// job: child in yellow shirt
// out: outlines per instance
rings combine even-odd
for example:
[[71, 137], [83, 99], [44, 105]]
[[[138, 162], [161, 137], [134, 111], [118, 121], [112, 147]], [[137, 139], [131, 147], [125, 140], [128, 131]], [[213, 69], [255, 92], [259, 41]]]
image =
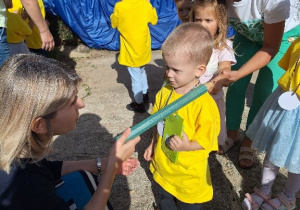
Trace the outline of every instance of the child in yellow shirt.
[[[183, 119], [183, 134], [181, 139], [179, 136], [171, 136], [167, 142], [163, 140], [165, 122], [159, 123], [156, 130], [151, 143], [144, 153], [144, 157], [147, 161], [151, 160], [150, 169], [153, 174], [154, 180], [158, 183], [161, 196], [160, 206], [162, 210], [172, 210], [177, 208], [173, 198], [176, 198], [180, 209], [201, 209], [201, 203], [206, 202], [212, 199], [213, 192], [208, 164], [208, 157], [210, 152], [218, 150], [218, 142], [217, 138], [220, 130], [220, 118], [217, 106], [214, 100], [209, 93], [206, 93], [195, 100], [177, 111], [174, 117]], [[162, 53], [166, 68], [166, 75], [169, 81], [157, 94], [152, 113], [156, 112], [184, 95], [194, 88], [199, 85], [199, 77], [205, 73], [207, 64], [211, 56], [213, 47], [213, 40], [209, 32], [199, 24], [190, 22], [192, 23], [184, 23], [177, 27], [168, 37], [162, 45]], [[174, 151], [178, 151], [178, 156], [177, 163], [168, 158], [162, 147], [166, 147]]]
[[22, 53], [28, 53], [30, 52], [24, 41], [26, 37], [32, 33], [32, 31], [29, 25], [24, 19], [27, 17], [23, 15], [23, 13], [18, 10], [10, 11], [12, 10], [8, 10], [6, 11], [7, 21], [7, 40], [9, 48], [10, 55]]
[[149, 1], [145, 0], [123, 0], [115, 4], [113, 15], [110, 16], [112, 28], [117, 28], [120, 33], [120, 54], [118, 60], [120, 64], [126, 66], [131, 76], [133, 96], [134, 96], [134, 101], [126, 106], [128, 110], [142, 113], [146, 111], [144, 104], [149, 101], [148, 90], [148, 85], [147, 76], [145, 70], [145, 66], [151, 59], [151, 38], [148, 24], [156, 25], [158, 19], [156, 11]]

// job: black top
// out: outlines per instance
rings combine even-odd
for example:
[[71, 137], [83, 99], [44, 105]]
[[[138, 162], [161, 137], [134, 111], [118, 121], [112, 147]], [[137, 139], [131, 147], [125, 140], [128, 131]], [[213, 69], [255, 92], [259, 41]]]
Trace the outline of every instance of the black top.
[[0, 170], [0, 209], [6, 209], [15, 210], [13, 209], [32, 210], [50, 210], [69, 209], [67, 204], [59, 197], [56, 195], [55, 188], [55, 180], [58, 180], [61, 176], [62, 161], [55, 161], [51, 162], [44, 159], [36, 163], [31, 162], [27, 159], [21, 159], [22, 167], [19, 163], [15, 162], [12, 165], [11, 171], [8, 175], [6, 172]]

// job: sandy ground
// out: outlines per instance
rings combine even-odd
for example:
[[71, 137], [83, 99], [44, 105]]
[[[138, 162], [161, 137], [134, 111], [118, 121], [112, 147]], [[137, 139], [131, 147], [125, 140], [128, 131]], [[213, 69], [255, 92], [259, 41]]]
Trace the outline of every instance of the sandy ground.
[[[126, 128], [133, 126], [149, 116], [156, 92], [160, 89], [162, 83], [163, 61], [161, 55], [161, 50], [153, 51], [153, 59], [146, 67], [149, 82], [150, 104], [148, 108], [148, 112], [143, 114], [131, 112], [126, 109], [126, 105], [131, 102], [131, 86], [130, 77], [125, 67], [118, 64], [117, 59], [118, 52], [110, 51], [94, 50], [84, 53], [79, 52], [72, 47], [63, 47], [57, 57], [70, 65], [74, 66], [78, 73], [83, 79], [83, 84], [80, 88], [79, 95], [84, 97], [85, 107], [80, 111], [80, 115], [76, 129], [70, 133], [56, 138], [53, 152], [49, 158], [53, 160], [68, 160], [89, 159], [99, 157], [105, 157], [113, 143], [112, 139]], [[238, 152], [239, 146], [237, 146], [224, 156], [220, 156], [213, 153], [209, 156], [209, 161], [214, 189], [214, 197], [212, 201], [204, 204], [204, 209], [219, 210], [241, 210], [240, 203], [246, 192], [251, 192], [254, 187], [259, 185], [263, 155], [258, 155], [256, 159], [256, 166], [250, 170], [243, 170], [237, 167]], [[151, 141], [151, 131], [148, 131], [141, 135], [142, 140], [137, 146], [134, 156], [138, 158], [140, 162], [140, 167], [131, 175], [127, 177], [123, 176], [117, 176], [111, 192], [110, 200], [115, 210], [144, 210], [153, 209], [153, 203], [159, 203], [157, 195], [156, 188], [149, 170], [149, 162], [144, 161], [143, 154], [145, 149]], [[287, 174], [285, 170], [281, 170], [273, 189], [274, 196], [281, 191], [284, 186]], [[251, 94], [253, 85], [250, 85], [245, 102], [245, 111], [244, 115], [247, 114], [249, 104], [251, 104]], [[243, 117], [241, 129], [241, 139], [242, 137], [242, 130], [245, 129], [245, 117]], [[300, 208], [300, 203], [298, 198], [298, 205]]]

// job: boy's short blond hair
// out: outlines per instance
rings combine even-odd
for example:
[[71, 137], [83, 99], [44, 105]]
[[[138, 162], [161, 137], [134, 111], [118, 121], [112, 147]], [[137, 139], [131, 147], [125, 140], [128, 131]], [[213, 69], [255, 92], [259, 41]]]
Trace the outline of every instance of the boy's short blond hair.
[[162, 46], [162, 53], [163, 57], [167, 56], [170, 57], [181, 56], [185, 56], [188, 60], [197, 64], [203, 64], [207, 65], [211, 56], [214, 42], [210, 34], [204, 27], [199, 24], [191, 22], [183, 23], [176, 28], [167, 38], [164, 42]]

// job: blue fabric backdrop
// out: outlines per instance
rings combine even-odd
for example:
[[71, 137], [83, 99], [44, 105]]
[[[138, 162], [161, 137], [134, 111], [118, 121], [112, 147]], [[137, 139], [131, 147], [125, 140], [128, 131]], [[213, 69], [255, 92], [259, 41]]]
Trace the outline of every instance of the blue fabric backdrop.
[[[47, 12], [57, 15], [70, 27], [85, 44], [92, 48], [100, 49], [119, 50], [119, 32], [115, 29], [111, 29], [110, 16], [113, 12], [114, 4], [120, 0], [44, 0], [45, 7]], [[154, 26], [150, 25], [150, 31], [152, 39], [152, 49], [159, 49], [167, 36], [180, 22], [177, 16], [176, 6], [173, 0], [151, 0], [152, 5], [156, 8], [158, 16], [158, 23]]]
[[[85, 44], [92, 48], [100, 49], [119, 50], [119, 33], [116, 29], [112, 29], [110, 21], [110, 15], [112, 14], [115, 3], [120, 0], [44, 0], [46, 11], [54, 15], [58, 15], [77, 35]], [[159, 49], [166, 38], [169, 34], [180, 22], [177, 16], [176, 6], [173, 0], [151, 0], [152, 5], [156, 8], [158, 16], [158, 23], [154, 26], [150, 25], [150, 31], [152, 39], [152, 49]], [[228, 37], [234, 35], [234, 31], [230, 26], [228, 32]]]

